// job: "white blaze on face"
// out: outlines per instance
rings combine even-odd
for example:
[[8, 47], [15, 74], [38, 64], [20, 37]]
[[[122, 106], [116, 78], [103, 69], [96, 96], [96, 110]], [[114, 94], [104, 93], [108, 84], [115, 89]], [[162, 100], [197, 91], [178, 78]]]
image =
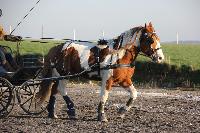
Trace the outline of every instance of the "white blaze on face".
[[161, 48], [160, 42], [157, 40], [156, 39], [157, 46], [156, 44], [156, 49], [158, 49], [156, 52], [157, 62], [160, 63], [164, 61], [164, 56], [163, 52]]

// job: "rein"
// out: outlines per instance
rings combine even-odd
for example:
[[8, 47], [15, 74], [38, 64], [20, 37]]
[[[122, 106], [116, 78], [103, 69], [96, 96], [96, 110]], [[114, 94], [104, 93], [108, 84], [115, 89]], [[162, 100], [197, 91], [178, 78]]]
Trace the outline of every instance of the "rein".
[[[147, 54], [141, 53], [139, 52], [142, 50], [139, 50], [138, 54], [149, 58], [153, 60], [153, 55], [149, 56]], [[155, 52], [160, 49], [162, 48], [158, 48], [153, 51]]]
[[[31, 79], [26, 81], [25, 84], [27, 84], [31, 82], [32, 83], [34, 83], [40, 81], [48, 81], [46, 80], [51, 81], [56, 81], [70, 78], [74, 78], [82, 75], [86, 73], [92, 72], [94, 69], [92, 69], [98, 66], [98, 63], [96, 63], [94, 64], [88, 68], [84, 70], [79, 73], [71, 74], [57, 77], [53, 77], [38, 79], [33, 79], [35, 80]], [[100, 68], [100, 70], [104, 70], [115, 69], [121, 67], [133, 67], [135, 66], [135, 62], [134, 62], [130, 64], [118, 64], [108, 65], [104, 67]], [[50, 66], [53, 68], [55, 68], [55, 65], [52, 65], [54, 66]]]

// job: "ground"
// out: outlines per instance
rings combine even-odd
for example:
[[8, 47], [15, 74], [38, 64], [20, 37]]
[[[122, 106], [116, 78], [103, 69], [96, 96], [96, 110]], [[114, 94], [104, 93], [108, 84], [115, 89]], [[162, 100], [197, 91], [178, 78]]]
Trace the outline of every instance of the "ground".
[[135, 101], [133, 107], [126, 115], [124, 119], [119, 118], [117, 111], [128, 99], [128, 93], [124, 90], [118, 87], [114, 87], [111, 93], [110, 93], [108, 102], [106, 106], [106, 112], [109, 122], [107, 123], [102, 123], [97, 120], [97, 108], [99, 100], [99, 86], [90, 84], [71, 84], [67, 86], [69, 95], [73, 100], [76, 106], [78, 120], [69, 120], [66, 113], [66, 106], [61, 96], [59, 94], [57, 97], [56, 112], [59, 118], [60, 119], [53, 119], [47, 118], [47, 112], [36, 116], [24, 115], [24, 112], [18, 107], [20, 106], [15, 106], [14, 110], [8, 118], [0, 119], [0, 132], [26, 132], [30, 133], [43, 132], [55, 132], [53, 133], [62, 132], [122, 132], [139, 132], [143, 133], [156, 132], [170, 133], [181, 132], [185, 133], [188, 132], [200, 132], [200, 91], [183, 91], [179, 89], [172, 90], [167, 88], [163, 89], [162, 88], [156, 89], [137, 87], [138, 93], [138, 97]]

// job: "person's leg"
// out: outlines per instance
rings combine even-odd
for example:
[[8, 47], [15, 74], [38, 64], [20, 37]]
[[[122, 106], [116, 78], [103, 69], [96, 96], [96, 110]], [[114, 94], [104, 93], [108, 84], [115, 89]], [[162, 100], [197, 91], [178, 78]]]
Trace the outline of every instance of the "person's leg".
[[5, 55], [6, 59], [12, 68], [16, 71], [18, 69], [18, 65], [17, 64], [10, 53], [6, 53]]

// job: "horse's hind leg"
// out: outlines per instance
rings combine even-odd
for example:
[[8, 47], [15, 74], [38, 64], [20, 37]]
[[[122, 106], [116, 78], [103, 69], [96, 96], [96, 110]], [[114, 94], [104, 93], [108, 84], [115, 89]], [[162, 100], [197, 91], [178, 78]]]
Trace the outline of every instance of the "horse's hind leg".
[[71, 98], [67, 96], [69, 95], [65, 95], [64, 97], [63, 95], [63, 98], [65, 101], [67, 105], [68, 110], [67, 108], [67, 113], [70, 119], [76, 119], [76, 115], [73, 101], [70, 99]]
[[50, 97], [49, 102], [47, 106], [48, 116], [50, 118], [58, 118], [56, 114], [55, 113], [55, 108], [56, 96], [55, 96], [57, 92], [57, 88], [58, 84], [57, 81], [52, 87], [52, 89]]
[[[65, 101], [67, 105], [67, 113], [70, 119], [76, 119], [75, 115], [75, 111], [74, 104], [73, 102], [67, 94], [67, 91], [64, 83], [63, 80], [59, 80], [58, 82], [57, 80], [57, 89], [63, 97], [63, 98]], [[53, 72], [53, 76], [59, 77], [60, 75], [54, 67]]]
[[120, 112], [121, 116], [119, 116], [123, 118], [125, 114], [125, 112], [129, 111], [132, 106], [133, 102], [137, 97], [137, 91], [133, 85], [132, 83], [130, 86], [124, 88], [130, 93], [130, 97], [125, 106], [120, 108], [119, 110], [119, 114]]

